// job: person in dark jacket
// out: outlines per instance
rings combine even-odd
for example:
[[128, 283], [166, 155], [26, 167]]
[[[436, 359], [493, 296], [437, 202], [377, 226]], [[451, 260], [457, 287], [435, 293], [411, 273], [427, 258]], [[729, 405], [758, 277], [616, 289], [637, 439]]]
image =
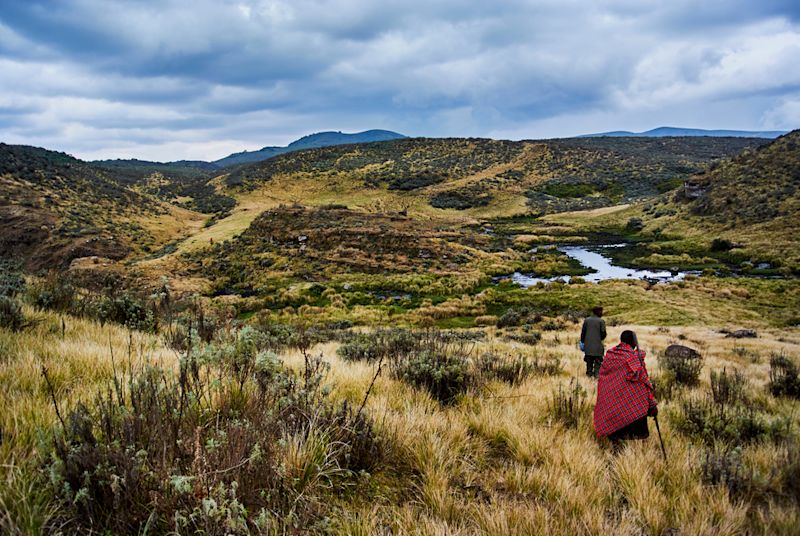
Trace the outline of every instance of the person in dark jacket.
[[595, 307], [592, 311], [592, 315], [584, 320], [582, 327], [580, 340], [581, 344], [581, 349], [585, 352], [584, 360], [586, 363], [586, 374], [591, 377], [597, 377], [602, 363], [605, 350], [603, 345], [603, 341], [607, 336], [605, 322], [602, 318], [603, 312], [603, 307]]
[[621, 335], [621, 340], [618, 345], [608, 350], [599, 372], [597, 400], [594, 412], [594, 421], [595, 431], [598, 437], [607, 437], [612, 443], [615, 450], [619, 450], [623, 440], [634, 439], [644, 439], [650, 436], [646, 417], [657, 415], [657, 404], [644, 362], [645, 352], [639, 349], [636, 335], [633, 331], [625, 330]]

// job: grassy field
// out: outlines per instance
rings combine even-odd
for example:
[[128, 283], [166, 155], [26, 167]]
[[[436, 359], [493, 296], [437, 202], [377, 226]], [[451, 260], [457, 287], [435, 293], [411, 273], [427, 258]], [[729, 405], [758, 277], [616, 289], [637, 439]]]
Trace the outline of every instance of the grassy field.
[[[618, 456], [594, 436], [590, 417], [597, 384], [583, 376], [583, 361], [576, 347], [580, 324], [566, 316], [533, 346], [508, 339], [509, 330], [486, 328], [486, 338], [471, 345], [472, 359], [484, 353], [559, 361], [560, 368], [529, 376], [514, 386], [493, 379], [446, 406], [394, 376], [385, 365], [367, 398], [366, 411], [375, 424], [381, 455], [370, 472], [344, 482], [332, 476], [334, 467], [316, 461], [312, 434], [306, 433], [276, 447], [275, 462], [311, 472], [301, 494], [313, 499], [318, 512], [306, 521], [311, 531], [346, 534], [443, 534], [579, 533], [584, 534], [665, 534], [672, 528], [688, 534], [793, 534], [799, 521], [798, 497], [789, 481], [800, 463], [795, 444], [798, 419], [793, 399], [772, 397], [765, 389], [770, 377], [770, 355], [797, 356], [800, 351], [800, 329], [773, 329], [754, 317], [747, 324], [759, 329], [759, 339], [728, 339], [714, 327], [694, 323], [672, 328], [611, 323], [609, 341], [616, 341], [622, 329], [635, 329], [648, 356], [646, 365], [657, 381], [665, 376], [657, 358], [668, 344], [679, 342], [699, 349], [705, 357], [697, 385], [677, 388], [660, 403], [660, 423], [669, 459], [663, 461], [652, 424], [650, 440], [632, 443]], [[18, 332], [0, 330], [0, 346], [4, 357], [0, 367], [3, 442], [0, 450], [4, 484], [0, 497], [0, 523], [6, 533], [35, 533], [64, 520], [60, 504], [45, 481], [52, 434], [59, 434], [52, 396], [56, 398], [63, 418], [80, 402], [90, 404], [96, 394], [105, 392], [114, 376], [148, 363], [175, 372], [180, 356], [160, 338], [114, 326], [25, 308], [30, 326]], [[701, 441], [680, 428], [685, 401], [703, 398], [710, 388], [710, 371], [739, 371], [747, 380], [744, 396], [766, 421], [779, 420], [783, 436], [766, 435], [737, 445]], [[282, 350], [278, 359], [301, 374], [308, 355], [317, 355], [331, 366], [325, 379], [333, 402], [362, 403], [378, 368], [375, 363], [345, 360], [336, 352], [342, 343], [330, 342], [310, 347], [310, 351]], [[709, 480], [709, 453], [727, 449], [744, 468], [715, 483]], [[571, 393], [579, 385], [570, 413], [573, 425], [553, 410], [559, 394]], [[709, 301], [706, 305], [721, 322], [726, 310]], [[256, 533], [254, 524], [231, 532]], [[296, 532], [304, 527], [283, 526], [283, 531]], [[41, 369], [46, 368], [51, 391]], [[68, 533], [75, 525], [62, 526]]]

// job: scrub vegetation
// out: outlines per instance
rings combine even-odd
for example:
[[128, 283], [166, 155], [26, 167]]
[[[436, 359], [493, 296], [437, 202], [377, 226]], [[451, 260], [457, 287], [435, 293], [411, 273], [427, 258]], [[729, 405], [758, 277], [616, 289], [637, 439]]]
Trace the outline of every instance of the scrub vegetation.
[[[800, 413], [800, 293], [794, 182], [797, 132], [772, 141], [725, 138], [605, 139], [525, 141], [408, 139], [298, 151], [244, 166], [213, 170], [194, 164], [85, 163], [55, 152], [1, 145], [4, 230], [0, 290], [0, 532], [83, 534], [514, 534], [794, 534], [800, 521]], [[594, 305], [604, 305], [610, 345], [628, 328], [637, 332], [656, 391], [666, 461], [652, 425], [650, 438], [616, 451], [593, 433], [592, 414], [597, 384], [586, 377], [578, 342], [580, 323]], [[554, 246], [627, 243], [606, 253], [620, 265], [696, 271], [679, 281], [584, 281], [587, 270]], [[765, 216], [737, 194], [759, 180], [776, 213]], [[572, 279], [522, 288], [508, 277], [514, 272]], [[697, 352], [683, 355], [666, 349], [678, 343]]]

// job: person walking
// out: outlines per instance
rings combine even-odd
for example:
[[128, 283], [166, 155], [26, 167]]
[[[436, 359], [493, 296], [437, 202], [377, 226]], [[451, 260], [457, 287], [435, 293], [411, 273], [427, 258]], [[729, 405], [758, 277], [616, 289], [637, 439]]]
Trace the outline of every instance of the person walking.
[[592, 377], [597, 377], [599, 371], [603, 360], [604, 351], [603, 341], [607, 336], [605, 322], [602, 318], [603, 314], [603, 307], [596, 307], [592, 309], [592, 315], [586, 318], [583, 323], [580, 338], [581, 348], [584, 352], [584, 360], [586, 363], [586, 375]]
[[657, 403], [644, 361], [646, 352], [638, 348], [638, 341], [634, 331], [626, 330], [621, 335], [619, 344], [608, 350], [600, 368], [598, 382], [597, 399], [594, 411], [594, 426], [597, 437], [606, 437], [611, 441], [615, 451], [620, 450], [623, 440], [636, 439], [645, 439], [650, 436], [646, 417], [657, 415]]

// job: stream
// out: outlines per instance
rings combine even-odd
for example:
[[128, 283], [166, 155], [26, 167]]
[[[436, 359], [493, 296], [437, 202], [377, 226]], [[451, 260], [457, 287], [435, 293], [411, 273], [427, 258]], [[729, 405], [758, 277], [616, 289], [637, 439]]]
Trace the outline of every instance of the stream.
[[[626, 247], [626, 244], [612, 244], [608, 245], [586, 247], [576, 246], [562, 246], [557, 249], [576, 260], [582, 265], [594, 272], [580, 277], [586, 281], [595, 283], [601, 281], [613, 279], [636, 279], [660, 282], [681, 281], [686, 275], [698, 272], [681, 272], [641, 270], [614, 265], [611, 259], [601, 253], [602, 249], [609, 248]], [[523, 287], [529, 287], [540, 283], [548, 283], [556, 281], [570, 282], [570, 276], [566, 275], [546, 278], [533, 275], [516, 272], [509, 277], [512, 281]]]

